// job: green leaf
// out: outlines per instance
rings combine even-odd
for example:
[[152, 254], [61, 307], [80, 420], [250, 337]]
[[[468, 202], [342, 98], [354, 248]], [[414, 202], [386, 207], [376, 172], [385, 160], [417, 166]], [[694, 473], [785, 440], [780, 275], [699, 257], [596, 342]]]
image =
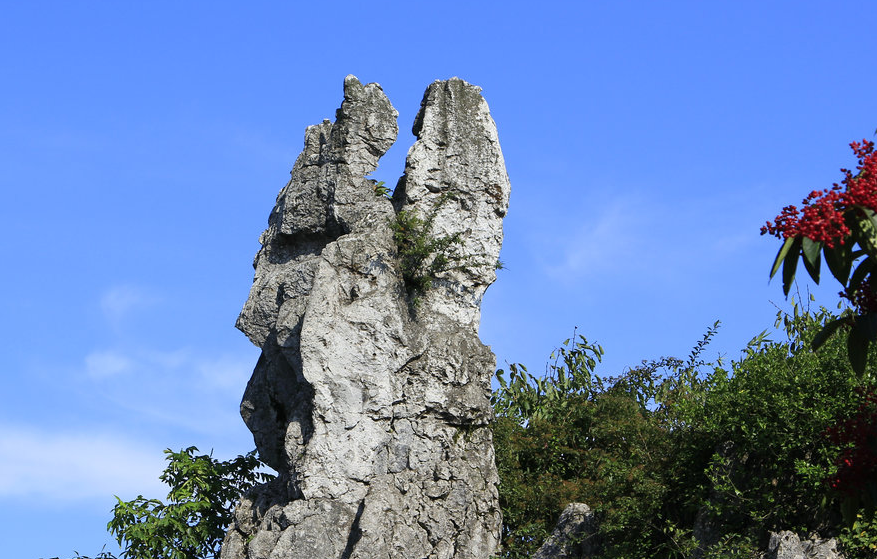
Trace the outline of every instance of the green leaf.
[[856, 270], [853, 273], [848, 286], [850, 290], [854, 291], [858, 290], [862, 282], [873, 269], [875, 261], [873, 257], [869, 256], [857, 266]]
[[832, 321], [826, 324], [820, 332], [816, 334], [816, 335], [811, 343], [811, 347], [813, 351], [817, 350], [833, 335], [840, 326], [847, 322], [848, 318], [844, 317]]
[[821, 257], [820, 253], [823, 243], [814, 241], [807, 237], [804, 237], [802, 247], [803, 259], [807, 272], [817, 285], [819, 284], [820, 274]]
[[857, 317], [854, 325], [849, 334], [847, 342], [848, 357], [851, 366], [856, 375], [861, 377], [864, 373], [866, 367], [868, 347], [870, 342], [866, 335], [866, 328], [863, 323], [860, 324], [859, 317]]
[[833, 247], [823, 246], [823, 253], [827, 265], [832, 274], [842, 285], [846, 285], [848, 280], [854, 258], [851, 249], [852, 242], [848, 242], [843, 245], [837, 244]]
[[877, 255], [877, 224], [874, 223], [877, 218], [873, 211], [856, 205], [851, 221], [851, 229], [854, 235], [856, 242], [871, 256]]
[[496, 376], [498, 381], [500, 385], [503, 389], [507, 388], [507, 382], [504, 378], [504, 370], [500, 369], [496, 371]]
[[779, 250], [771, 269], [770, 274], [770, 279], [774, 276], [788, 253], [795, 239], [796, 238], [790, 237], [785, 240], [785, 241]]
[[852, 499], [844, 499], [841, 503], [841, 510], [842, 516], [845, 522], [848, 526], [852, 526], [854, 524], [856, 517], [856, 513], [858, 509], [857, 502]]
[[874, 341], [877, 336], [877, 313], [873, 312], [866, 313], [867, 314], [859, 316], [857, 320], [861, 325], [863, 334], [868, 341]]
[[803, 238], [797, 236], [792, 243], [790, 248], [786, 254], [783, 263], [783, 289], [784, 295], [788, 296], [791, 286], [794, 281], [798, 259], [801, 251], [801, 247], [803, 243]]

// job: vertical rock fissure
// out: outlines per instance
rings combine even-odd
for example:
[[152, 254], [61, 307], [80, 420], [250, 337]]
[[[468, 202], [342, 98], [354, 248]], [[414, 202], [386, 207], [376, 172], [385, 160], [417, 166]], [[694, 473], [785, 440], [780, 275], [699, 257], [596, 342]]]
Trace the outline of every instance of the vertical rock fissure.
[[350, 559], [356, 545], [361, 538], [362, 534], [359, 523], [366, 505], [364, 499], [359, 505], [351, 527], [346, 546], [341, 555], [340, 559]]
[[[351, 75], [344, 81], [344, 100], [334, 120], [309, 127], [288, 183], [279, 194], [254, 263], [256, 278], [236, 325], [263, 351], [244, 396], [240, 410], [263, 459], [280, 473], [280, 480], [256, 488], [242, 500], [222, 547], [222, 559], [292, 558], [297, 559], [488, 559], [497, 549], [501, 527], [491, 429], [490, 380], [496, 364], [491, 350], [478, 339], [481, 298], [495, 278], [494, 266], [451, 267], [438, 272], [412, 314], [391, 223], [400, 210], [430, 216], [430, 235], [459, 237], [458, 254], [496, 263], [502, 240], [502, 219], [508, 207], [509, 185], [495, 127], [479, 88], [456, 78], [432, 83], [427, 89], [414, 125], [416, 137], [392, 200], [378, 194], [367, 177], [398, 136], [397, 113], [377, 84], [364, 85]], [[453, 196], [455, 203], [443, 203], [441, 196]]]

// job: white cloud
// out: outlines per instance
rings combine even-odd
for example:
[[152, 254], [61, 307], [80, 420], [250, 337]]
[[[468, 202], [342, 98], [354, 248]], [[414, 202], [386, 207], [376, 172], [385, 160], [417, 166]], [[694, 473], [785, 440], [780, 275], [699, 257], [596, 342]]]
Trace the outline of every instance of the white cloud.
[[598, 263], [608, 264], [615, 263], [633, 251], [636, 241], [632, 230], [630, 214], [622, 209], [619, 204], [601, 214], [595, 222], [588, 223], [581, 226], [565, 248], [561, 269], [565, 272], [581, 273], [590, 271]]
[[134, 368], [134, 364], [132, 360], [126, 356], [116, 351], [95, 351], [86, 356], [85, 361], [86, 372], [88, 376], [94, 379], [101, 379], [111, 377], [130, 372]]
[[239, 402], [257, 360], [258, 350], [247, 345], [245, 352], [208, 355], [185, 348], [168, 351], [141, 349], [116, 349], [96, 351], [86, 356], [84, 366], [87, 382], [86, 389], [97, 395], [108, 405], [125, 412], [142, 423], [158, 422], [178, 429], [216, 436], [222, 436], [223, 431], [239, 427], [241, 422], [237, 412]]
[[101, 309], [108, 320], [114, 323], [118, 322], [133, 310], [150, 306], [156, 302], [158, 298], [141, 288], [131, 285], [120, 285], [111, 288], [102, 295], [100, 302]]
[[105, 500], [114, 494], [129, 500], [139, 494], [149, 497], [164, 498], [167, 488], [157, 479], [165, 466], [162, 453], [118, 436], [87, 433], [66, 434], [8, 425], [0, 425], [0, 498], [21, 497], [59, 501]]
[[644, 256], [648, 256], [647, 248], [655, 239], [653, 209], [642, 199], [629, 196], [605, 201], [575, 212], [582, 218], [574, 219], [568, 216], [568, 223], [579, 223], [573, 230], [559, 234], [555, 231], [550, 239], [545, 240], [554, 244], [553, 251], [549, 248], [548, 253], [554, 252], [556, 256], [550, 260], [558, 264], [547, 265], [547, 271], [551, 276], [566, 282], [577, 282], [583, 277], [609, 273], [640, 266]]
[[251, 355], [241, 355], [237, 356], [224, 356], [214, 359], [201, 359], [197, 364], [197, 369], [205, 383], [217, 389], [242, 394], [255, 366], [256, 362]]
[[140, 384], [148, 383], [151, 378], [167, 386], [171, 380], [175, 385], [190, 384], [196, 390], [220, 391], [241, 394], [251, 374], [256, 362], [256, 355], [253, 350], [240, 354], [223, 354], [216, 356], [199, 355], [188, 349], [182, 348], [175, 350], [164, 351], [156, 350], [125, 350], [117, 349], [92, 351], [85, 358], [85, 370], [88, 377], [97, 382], [126, 374], [135, 374], [140, 380]]
[[[559, 282], [573, 284], [586, 279], [607, 278], [620, 275], [639, 274], [652, 280], [673, 281], [686, 271], [723, 261], [733, 255], [756, 249], [762, 240], [758, 234], [759, 221], [747, 204], [752, 197], [740, 192], [726, 193], [720, 192], [694, 199], [685, 199], [671, 203], [652, 193], [625, 192], [621, 195], [604, 195], [588, 201], [588, 206], [569, 207], [554, 222], [558, 224], [572, 224], [563, 231], [552, 228], [550, 234], [540, 239], [539, 246], [547, 256], [546, 273]], [[749, 219], [741, 225], [738, 207], [745, 208]]]

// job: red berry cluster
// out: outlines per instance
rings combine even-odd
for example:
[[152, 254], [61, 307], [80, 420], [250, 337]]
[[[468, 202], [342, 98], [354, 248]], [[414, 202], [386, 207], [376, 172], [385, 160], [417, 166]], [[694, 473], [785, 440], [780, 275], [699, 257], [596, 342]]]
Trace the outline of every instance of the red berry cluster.
[[857, 205], [877, 212], [877, 155], [874, 151], [874, 143], [866, 140], [849, 144], [859, 161], [857, 174], [853, 175], [850, 170], [841, 169], [845, 176], [842, 182], [846, 189], [835, 182], [831, 189], [813, 190], [802, 202], [803, 206], [800, 210], [794, 205], [786, 206], [773, 223], [767, 222], [761, 229], [761, 234], [770, 234], [783, 239], [793, 237], [807, 237], [816, 242], [824, 242], [826, 246], [833, 248], [836, 243], [844, 244], [850, 230], [845, 222], [844, 213]]
[[864, 139], [862, 142], [852, 142], [850, 145], [859, 160], [858, 172], [855, 176], [850, 170], [840, 169], [846, 175], [842, 183], [847, 187], [848, 205], [857, 205], [877, 211], [877, 155], [874, 151], [875, 143]]
[[831, 443], [846, 446], [836, 461], [837, 473], [828, 480], [830, 488], [854, 497], [861, 494], [866, 489], [865, 485], [867, 481], [877, 479], [877, 392], [872, 388], [866, 392], [862, 390], [863, 399], [854, 416], [826, 430], [825, 435]]

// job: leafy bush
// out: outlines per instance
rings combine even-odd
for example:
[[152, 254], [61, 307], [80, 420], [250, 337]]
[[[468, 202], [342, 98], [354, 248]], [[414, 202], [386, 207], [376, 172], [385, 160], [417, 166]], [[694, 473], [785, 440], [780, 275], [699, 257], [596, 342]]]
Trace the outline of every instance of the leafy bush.
[[[668, 493], [664, 473], [670, 457], [667, 433], [660, 423], [652, 420], [656, 385], [654, 372], [644, 368], [631, 371], [619, 378], [605, 380], [593, 374], [603, 350], [580, 336], [565, 342], [557, 352], [545, 378], [534, 378], [522, 365], [513, 365], [509, 382], [498, 372], [502, 388], [494, 394], [494, 405], [497, 415], [494, 438], [500, 479], [500, 503], [503, 510], [503, 557], [514, 558], [530, 556], [552, 530], [560, 512], [570, 501], [586, 502], [597, 512], [608, 557], [647, 557], [640, 552], [662, 537], [661, 509]], [[630, 530], [630, 526], [639, 526], [642, 530]]]
[[233, 520], [233, 507], [243, 494], [258, 483], [265, 482], [273, 476], [256, 471], [260, 463], [254, 451], [226, 462], [217, 461], [210, 455], [195, 455], [197, 447], [190, 447], [179, 452], [165, 451], [169, 464], [159, 479], [171, 487], [167, 504], [155, 499], [145, 499], [142, 495], [131, 501], [117, 500], [108, 529], [126, 549], [121, 556], [126, 559], [189, 559], [218, 556], [220, 546], [226, 530]]
[[830, 531], [837, 527], [837, 516], [829, 502], [837, 500], [826, 483], [839, 448], [824, 436], [825, 430], [855, 409], [857, 378], [851, 370], [843, 341], [839, 338], [832, 340], [817, 354], [810, 350], [812, 339], [833, 316], [823, 309], [814, 313], [799, 313], [795, 304], [795, 316], [783, 318], [788, 340], [775, 342], [763, 338], [754, 340], [747, 348], [743, 359], [733, 364], [730, 375], [714, 375], [702, 409], [702, 420], [692, 426], [697, 438], [715, 449], [706, 470], [711, 486], [706, 504], [714, 523], [725, 530], [757, 536], [765, 530]]
[[[710, 328], [685, 361], [669, 358], [646, 363], [615, 378], [598, 377], [594, 370], [603, 350], [580, 339], [562, 344], [544, 378], [533, 378], [521, 364], [510, 367], [510, 381], [498, 370], [501, 387], [494, 396], [496, 457], [501, 479], [500, 497], [504, 515], [503, 558], [528, 557], [549, 533], [562, 509], [573, 500], [587, 503], [597, 512], [604, 557], [689, 557], [698, 547], [703, 557], [743, 557], [752, 552], [769, 530], [787, 529], [838, 536], [845, 528], [840, 510], [843, 496], [828, 483], [838, 475], [838, 461], [844, 446], [829, 437], [827, 429], [855, 415], [864, 381], [851, 371], [844, 340], [831, 337], [819, 353], [809, 350], [814, 336], [836, 317], [827, 311], [803, 312], [795, 304], [793, 316], [777, 316], [786, 333], [786, 341], [771, 341], [764, 332], [749, 343], [740, 360], [725, 368], [721, 362], [705, 363], [700, 357], [719, 325]], [[858, 503], [858, 535], [844, 539], [849, 553], [869, 540], [874, 517]]]
[[836, 472], [829, 478], [830, 487], [841, 494], [841, 511], [845, 525], [839, 539], [849, 550], [856, 550], [850, 558], [867, 557], [877, 554], [877, 488], [877, 391], [872, 388], [857, 391], [862, 400], [854, 414], [826, 431], [827, 438], [842, 449], [835, 459]]

